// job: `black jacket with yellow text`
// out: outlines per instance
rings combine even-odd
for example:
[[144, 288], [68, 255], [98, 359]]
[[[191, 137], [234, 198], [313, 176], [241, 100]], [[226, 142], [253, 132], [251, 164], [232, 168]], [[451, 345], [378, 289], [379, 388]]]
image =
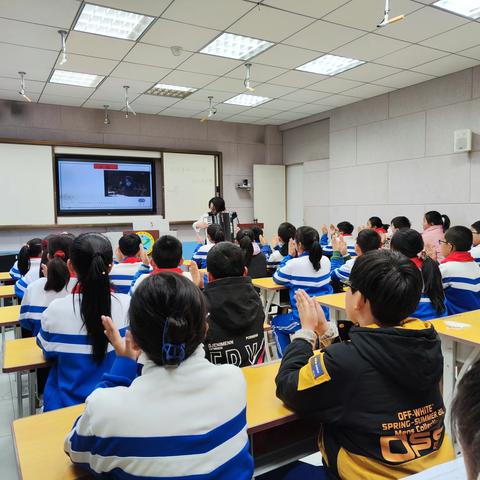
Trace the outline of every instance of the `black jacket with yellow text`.
[[430, 323], [408, 318], [400, 327], [381, 328], [375, 325], [367, 327], [352, 327], [349, 342], [334, 344], [315, 355], [309, 342], [298, 339], [293, 341], [286, 350], [276, 380], [278, 397], [293, 410], [302, 414], [313, 415], [322, 423], [319, 444], [330, 479], [355, 480], [399, 479], [455, 458], [444, 427], [445, 409], [439, 386], [443, 371], [443, 360], [439, 337]]

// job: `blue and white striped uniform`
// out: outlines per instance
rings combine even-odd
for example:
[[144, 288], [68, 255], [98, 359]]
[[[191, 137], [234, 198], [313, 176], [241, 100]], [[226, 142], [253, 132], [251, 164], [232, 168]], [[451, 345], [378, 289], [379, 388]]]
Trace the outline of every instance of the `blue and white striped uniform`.
[[207, 264], [207, 256], [210, 249], [216, 244], [212, 243], [206, 243], [208, 244], [198, 246], [198, 247], [194, 252], [192, 258], [192, 260], [196, 262], [199, 268], [206, 268]]
[[109, 277], [112, 284], [117, 293], [129, 294], [132, 283], [139, 269], [139, 266], [142, 265], [142, 261], [139, 259], [135, 262], [122, 262], [114, 264], [110, 272]]
[[260, 250], [265, 256], [267, 259], [272, 253], [272, 248], [267, 244], [263, 245], [258, 242], [256, 242]]
[[478, 264], [480, 264], [480, 245], [478, 245], [471, 248], [470, 253], [477, 263]]
[[442, 280], [447, 302], [447, 306], [449, 315], [480, 309], [480, 265], [473, 261], [466, 262], [452, 261], [448, 261], [439, 265], [442, 276]]
[[65, 287], [59, 293], [52, 290], [45, 291], [46, 278], [40, 278], [30, 284], [27, 288], [22, 301], [19, 318], [21, 326], [25, 329], [31, 331], [34, 337], [38, 334], [41, 326], [41, 318], [42, 314], [47, 308], [53, 300], [64, 297], [70, 293], [77, 283], [77, 278], [71, 278]]
[[168, 368], [157, 366], [143, 355], [139, 360], [143, 364], [142, 375], [129, 384], [135, 373], [136, 362], [123, 358], [116, 360], [111, 376], [110, 385], [124, 385], [111, 388], [98, 388], [87, 398], [85, 412], [77, 421], [65, 441], [64, 447], [73, 462], [87, 469], [95, 474], [118, 480], [215, 480], [250, 480], [253, 475], [253, 463], [249, 450], [246, 419], [246, 385], [242, 370], [232, 365], [212, 365], [205, 357], [203, 346], [199, 346], [196, 351], [176, 368]]
[[276, 267], [283, 261], [284, 257], [280, 252], [280, 249], [275, 249], [267, 258], [267, 267], [273, 268]]
[[332, 281], [335, 281], [344, 283], [348, 281], [354, 264], [355, 262], [355, 258], [350, 258], [352, 259], [347, 260], [344, 264], [337, 268], [334, 268], [333, 261], [332, 262], [332, 266], [331, 277]]
[[11, 277], [15, 282], [19, 280], [21, 277], [21, 275], [18, 269], [18, 261], [15, 261], [14, 265], [12, 267], [9, 272], [9, 274]]
[[[104, 373], [111, 369], [115, 357], [115, 353], [112, 346], [108, 343], [107, 354], [103, 361], [99, 364], [94, 361], [92, 354], [92, 346], [83, 320], [80, 313], [80, 293], [54, 300], [43, 313], [41, 319], [41, 328], [37, 336], [37, 344], [42, 348], [45, 358], [53, 362], [44, 391], [44, 412], [82, 403], [100, 381]], [[130, 299], [129, 295], [111, 293], [111, 318], [123, 337], [128, 326], [128, 310]]]
[[15, 284], [14, 289], [16, 296], [20, 299], [22, 299], [29, 284], [40, 278], [40, 272], [41, 258], [30, 258], [30, 268], [27, 273], [18, 280]]
[[448, 311], [446, 307], [443, 313], [438, 313], [438, 312], [433, 305], [430, 299], [426, 294], [422, 294], [420, 301], [415, 312], [410, 316], [423, 321], [431, 320], [447, 316]]
[[[144, 264], [142, 264], [139, 269], [135, 277], [129, 292], [131, 296], [138, 287], [140, 283], [150, 276], [154, 270], [152, 268]], [[191, 274], [186, 271], [181, 271], [175, 272], [181, 274], [191, 280], [192, 280]], [[181, 269], [163, 269], [166, 271], [175, 271]]]
[[[355, 250], [356, 240], [352, 235], [343, 235], [343, 238], [346, 244], [348, 253], [352, 258], [358, 256]], [[321, 240], [321, 244], [323, 253], [329, 256], [333, 255], [333, 248], [331, 243], [329, 243], [327, 234], [323, 234]]]

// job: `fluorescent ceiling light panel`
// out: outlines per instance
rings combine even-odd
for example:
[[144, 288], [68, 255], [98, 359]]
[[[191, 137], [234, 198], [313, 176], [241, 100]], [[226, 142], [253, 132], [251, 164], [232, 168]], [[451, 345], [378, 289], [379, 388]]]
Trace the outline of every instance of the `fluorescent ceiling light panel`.
[[158, 83], [153, 87], [146, 92], [146, 94], [160, 96], [179, 98], [185, 98], [197, 90], [196, 88], [187, 87], [164, 84]]
[[273, 99], [261, 96], [245, 94], [240, 94], [222, 103], [228, 104], [239, 105], [249, 107], [255, 107], [259, 105], [263, 104]]
[[273, 43], [257, 39], [229, 33], [223, 33], [199, 52], [201, 53], [242, 60], [247, 60], [257, 55], [273, 45]]
[[135, 40], [141, 35], [154, 19], [154, 17], [146, 16], [125, 11], [86, 3], [75, 25], [74, 30], [122, 39]]
[[474, 19], [480, 18], [480, 0], [441, 0], [434, 3], [433, 5], [440, 8], [460, 15]]
[[297, 70], [332, 76], [366, 63], [363, 61], [327, 54], [296, 68]]
[[78, 86], [83, 87], [96, 88], [100, 82], [104, 79], [104, 76], [82, 73], [59, 70], [55, 70], [51, 78], [50, 79], [50, 83], [54, 83], [70, 85]]

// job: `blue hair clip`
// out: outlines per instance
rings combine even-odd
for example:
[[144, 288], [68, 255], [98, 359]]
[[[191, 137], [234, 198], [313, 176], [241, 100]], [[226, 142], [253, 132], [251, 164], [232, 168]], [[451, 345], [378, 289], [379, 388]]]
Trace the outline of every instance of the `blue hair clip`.
[[165, 320], [163, 335], [163, 339], [162, 356], [164, 360], [167, 364], [174, 362], [179, 364], [185, 359], [186, 353], [186, 343], [174, 344], [166, 341], [169, 321], [169, 316]]

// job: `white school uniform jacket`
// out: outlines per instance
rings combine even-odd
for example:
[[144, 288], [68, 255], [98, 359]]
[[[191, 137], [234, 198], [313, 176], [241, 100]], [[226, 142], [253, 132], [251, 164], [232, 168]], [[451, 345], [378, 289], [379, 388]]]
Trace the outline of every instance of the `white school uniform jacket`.
[[129, 258], [125, 259], [121, 262], [114, 264], [109, 275], [110, 280], [116, 292], [119, 293], [128, 294], [130, 290], [133, 281], [138, 270], [140, 265], [142, 265], [142, 261], [139, 259]]
[[38, 333], [41, 326], [41, 316], [53, 300], [64, 297], [70, 293], [77, 283], [77, 278], [71, 278], [65, 287], [59, 293], [52, 290], [46, 291], [44, 287], [47, 281], [47, 278], [40, 278], [32, 283], [27, 287], [21, 306], [19, 319], [22, 327], [32, 332], [35, 337]]
[[21, 275], [18, 269], [18, 261], [15, 261], [14, 265], [12, 267], [9, 272], [9, 273], [11, 277], [15, 282], [19, 280], [21, 277]]
[[448, 257], [439, 266], [442, 276], [443, 285], [447, 302], [447, 307], [449, 315], [480, 309], [480, 265], [474, 261], [446, 261]]
[[[355, 250], [356, 240], [352, 235], [343, 235], [343, 240], [345, 241], [347, 248], [348, 253], [352, 258], [357, 256], [357, 254]], [[327, 243], [322, 245], [322, 250], [324, 254], [329, 255], [333, 254], [333, 248], [331, 243]], [[325, 234], [322, 238], [322, 240], [325, 236]]]
[[[140, 283], [153, 274], [153, 270], [149, 265], [141, 264], [135, 276], [130, 289], [130, 295], [132, 295], [138, 287]], [[192, 280], [191, 273], [184, 271], [179, 267], [176, 268], [166, 269], [160, 269], [161, 272], [170, 272], [177, 273], [184, 276], [190, 280]]]
[[[41, 319], [41, 328], [37, 336], [37, 343], [42, 349], [46, 359], [52, 361], [52, 365], [44, 391], [44, 411], [47, 411], [82, 403], [100, 381], [104, 373], [110, 370], [115, 358], [115, 353], [112, 346], [108, 344], [106, 358], [99, 364], [95, 362], [92, 355], [92, 346], [83, 320], [80, 313], [80, 294], [71, 294], [63, 298], [54, 300], [43, 313]], [[124, 337], [128, 323], [128, 310], [130, 299], [129, 295], [111, 293], [111, 319]]]
[[480, 264], [480, 245], [478, 245], [474, 247], [470, 250], [470, 253], [477, 263], [478, 264]]
[[250, 480], [253, 475], [253, 464], [249, 451], [246, 420], [246, 386], [242, 370], [232, 365], [212, 365], [205, 357], [203, 346], [199, 346], [195, 352], [177, 367], [159, 367], [142, 355], [140, 360], [143, 364], [142, 375], [129, 384], [129, 378], [135, 375], [136, 362], [123, 358], [118, 359], [110, 376], [114, 381], [102, 385], [126, 385], [112, 388], [98, 388], [87, 398], [85, 411], [65, 440], [65, 450], [73, 462], [89, 469], [98, 475], [105, 474], [110, 478], [121, 480], [159, 479], [172, 480]]
[[27, 273], [18, 280], [15, 284], [14, 288], [16, 296], [20, 299], [22, 299], [29, 284], [38, 279], [39, 279], [40, 272], [41, 258], [30, 258], [30, 268]]

